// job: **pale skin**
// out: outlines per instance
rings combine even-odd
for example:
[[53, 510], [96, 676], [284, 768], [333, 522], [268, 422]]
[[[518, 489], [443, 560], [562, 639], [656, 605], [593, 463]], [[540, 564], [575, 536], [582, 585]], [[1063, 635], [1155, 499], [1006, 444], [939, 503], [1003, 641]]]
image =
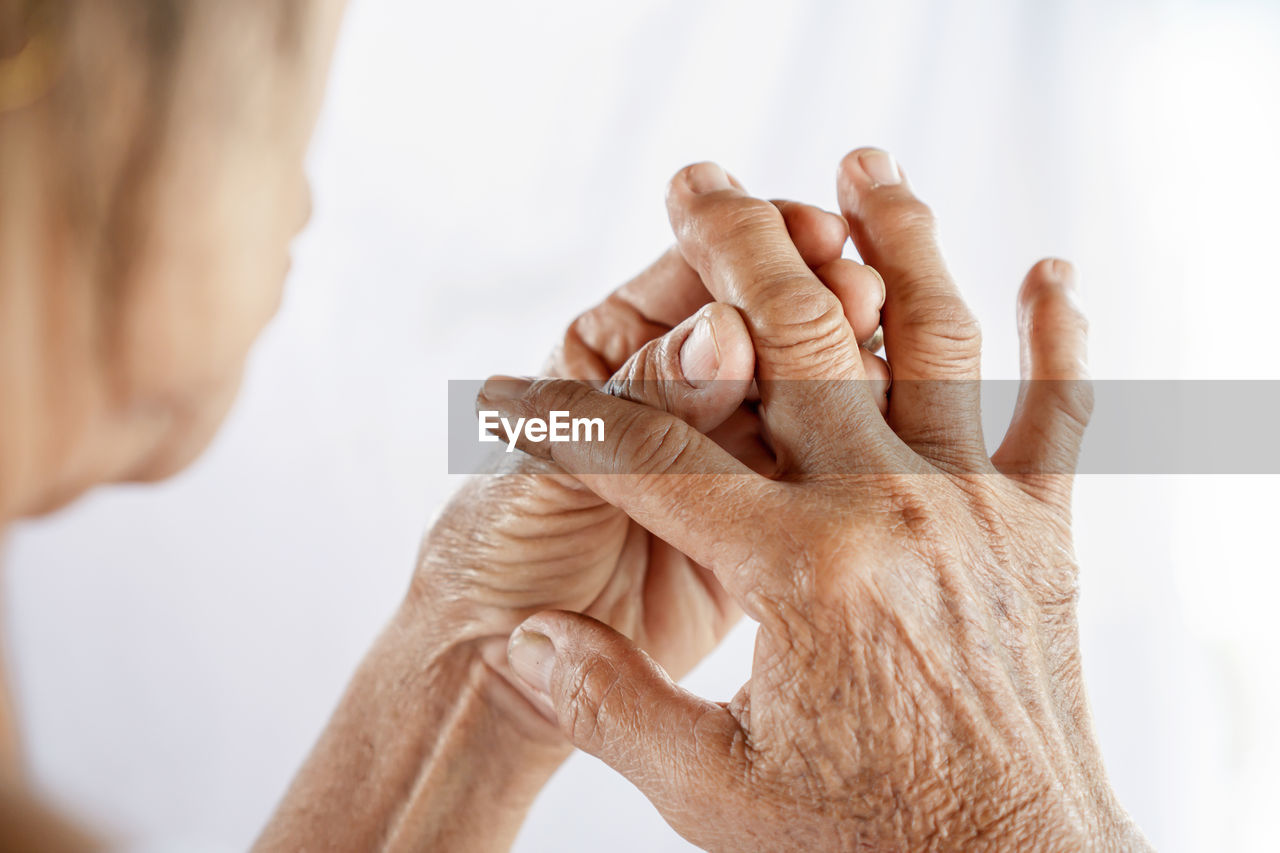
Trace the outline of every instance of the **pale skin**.
[[[846, 164], [840, 176], [844, 217], [792, 202], [755, 202], [727, 175], [726, 187], [697, 195], [685, 191], [709, 166], [680, 173], [669, 197], [678, 246], [571, 325], [548, 373], [603, 388], [581, 399], [673, 421], [707, 463], [740, 465], [755, 504], [786, 482], [798, 499], [781, 514], [793, 551], [759, 555], [750, 574], [777, 578], [789, 566], [833, 566], [822, 593], [748, 582], [724, 564], [751, 506], [727, 497], [708, 511], [726, 521], [715, 535], [689, 529], [645, 487], [618, 494], [625, 477], [573, 476], [577, 459], [518, 458], [502, 476], [478, 479], [458, 495], [426, 537], [408, 595], [361, 666], [326, 731], [257, 844], [260, 849], [505, 849], [539, 788], [575, 745], [596, 753], [635, 781], [685, 836], [714, 849], [919, 839], [886, 831], [883, 804], [857, 786], [866, 773], [895, 764], [906, 738], [923, 770], [945, 758], [955, 790], [941, 801], [927, 784], [893, 820], [918, 819], [944, 842], [981, 836], [945, 823], [946, 802], [1008, 796], [1006, 735], [1039, 745], [1036, 781], [1058, 780], [1005, 822], [1021, 831], [1034, 824], [1048, 841], [1121, 839], [1128, 828], [1097, 763], [1080, 690], [1071, 617], [1059, 608], [1046, 628], [1028, 566], [1048, 563], [1073, 578], [1064, 477], [1034, 474], [1045, 443], [1070, 456], [1078, 440], [1059, 400], [1028, 395], [996, 467], [1021, 478], [985, 493], [960, 487], [977, 462], [935, 425], [967, 422], [964, 401], [914, 400], [909, 382], [887, 399], [888, 366], [871, 352], [881, 325], [897, 380], [931, 377], [940, 364], [970, 377], [977, 344], [922, 319], [965, 319], [948, 282], [925, 236], [862, 202], [875, 196]], [[277, 305], [290, 239], [305, 220], [309, 200], [301, 169], [343, 3], [176, 2], [175, 34], [128, 16], [162, 4], [76, 3], [52, 32], [61, 48], [47, 87], [6, 103], [0, 127], [0, 521], [47, 513], [100, 482], [159, 479], [185, 466], [209, 440], [234, 395], [248, 347]], [[1057, 657], [1046, 700], [1024, 689], [1048, 663], [1033, 655], [1009, 682], [961, 673], [976, 701], [937, 707], [936, 718], [977, 720], [992, 701], [1039, 712], [990, 722], [984, 752], [884, 710], [937, 700], [906, 667], [887, 665], [879, 718], [832, 691], [832, 674], [856, 671], [872, 624], [917, 630], [926, 655], [951, 662], [976, 635], [935, 630], [936, 609], [866, 593], [866, 578], [893, 580], [916, 553], [864, 523], [914, 493], [907, 489], [803, 488], [813, 435], [797, 435], [774, 380], [783, 376], [868, 379], [855, 397], [817, 401], [828, 418], [845, 417], [846, 447], [875, 447], [946, 469], [919, 528], [944, 531], [980, 555], [996, 553], [978, 496], [1058, 537], [1053, 560], [1031, 548], [975, 577], [950, 560], [925, 561], [925, 569], [974, 587], [955, 607], [980, 611], [996, 587], [1016, 605], [996, 648], [1040, 635]], [[1084, 333], [1064, 297], [1065, 266], [1040, 264], [1023, 287], [1024, 365], [1033, 376], [1077, 377]], [[682, 675], [717, 643], [743, 609], [764, 625], [753, 682], [727, 710], [679, 693], [662, 674]], [[95, 839], [35, 810], [14, 751], [0, 796], [0, 845], [10, 849], [94, 849]], [[707, 762], [709, 790], [681, 789], [672, 771], [703, 755], [677, 724], [656, 739], [657, 724], [705, 712], [710, 731], [757, 750]], [[846, 651], [823, 663], [793, 642], [806, 634]], [[502, 404], [534, 408], [567, 386], [547, 385]], [[813, 530], [797, 508], [848, 522], [848, 531]], [[775, 685], [760, 661], [785, 661], [795, 683]], [[822, 328], [806, 326], [791, 312], [822, 304]], [[23, 23], [26, 4], [0, 0], [3, 21]], [[839, 257], [850, 228], [867, 266]], [[618, 697], [652, 700], [652, 716], [618, 704]], [[0, 59], [25, 49], [8, 25]], [[847, 741], [821, 735], [834, 720], [847, 721]], [[163, 43], [162, 60], [137, 40], [147, 31]], [[837, 807], [854, 794], [867, 808], [852, 817]], [[818, 762], [819, 773], [796, 774], [795, 755]], [[600, 673], [616, 673], [623, 691], [600, 690]], [[708, 475], [663, 478], [664, 489]], [[758, 781], [746, 806], [741, 779]], [[688, 508], [709, 501], [673, 492]], [[757, 379], [764, 408], [748, 401]], [[617, 731], [635, 741], [623, 756]]]

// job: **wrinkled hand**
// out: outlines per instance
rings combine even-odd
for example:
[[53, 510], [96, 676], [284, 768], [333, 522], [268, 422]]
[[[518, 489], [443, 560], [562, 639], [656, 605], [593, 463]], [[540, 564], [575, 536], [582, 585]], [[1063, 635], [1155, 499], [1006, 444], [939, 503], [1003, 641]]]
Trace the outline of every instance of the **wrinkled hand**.
[[713, 850], [1127, 848], [1143, 843], [1110, 792], [1093, 738], [1080, 667], [1075, 611], [1077, 574], [1070, 532], [1070, 477], [1091, 405], [1084, 365], [1086, 326], [1071, 297], [1073, 272], [1062, 261], [1041, 262], [1029, 274], [1018, 299], [1025, 385], [1011, 426], [995, 457], [986, 456], [978, 410], [979, 332], [935, 246], [932, 218], [886, 153], [866, 149], [845, 158], [839, 190], [855, 243], [888, 284], [882, 319], [886, 351], [896, 377], [886, 419], [866, 383], [857, 340], [840, 303], [801, 259], [777, 210], [731, 185], [716, 165], [691, 166], [672, 182], [668, 204], [680, 249], [717, 299], [741, 310], [755, 347], [763, 426], [780, 463], [774, 480], [757, 475], [696, 430], [668, 415], [565, 380], [487, 385], [481, 403], [511, 416], [543, 416], [553, 409], [606, 420], [605, 443], [521, 445], [528, 453], [549, 458], [640, 524], [708, 568], [759, 627], [751, 679], [727, 706], [688, 694], [625, 638], [579, 613], [545, 612], [532, 617], [512, 637], [508, 654], [529, 695], [574, 743], [632, 779], [682, 836]]
[[[677, 676], [685, 673], [714, 647], [739, 617], [740, 610], [712, 573], [643, 528], [556, 466], [522, 455], [509, 457], [502, 475], [475, 478], [452, 500], [425, 540], [411, 598], [428, 611], [428, 618], [450, 631], [449, 642], [474, 649], [498, 675], [515, 681], [507, 666], [506, 645], [512, 630], [531, 614], [549, 608], [582, 611], [630, 637]], [[761, 452], [753, 404], [742, 405], [751, 388], [755, 364], [751, 339], [739, 313], [729, 305], [715, 303], [692, 268], [674, 248], [652, 266], [572, 324], [551, 363], [550, 374], [602, 383], [605, 393], [664, 410], [696, 430], [709, 433], [741, 458], [765, 469], [775, 461]], [[805, 262], [847, 308], [849, 320], [866, 342], [876, 331], [885, 288], [875, 271], [839, 256], [849, 233], [842, 217], [797, 203], [777, 202], [774, 207]], [[864, 349], [861, 354], [871, 372], [887, 382], [885, 363]], [[536, 710], [522, 703], [531, 721], [558, 740], [563, 740]]]

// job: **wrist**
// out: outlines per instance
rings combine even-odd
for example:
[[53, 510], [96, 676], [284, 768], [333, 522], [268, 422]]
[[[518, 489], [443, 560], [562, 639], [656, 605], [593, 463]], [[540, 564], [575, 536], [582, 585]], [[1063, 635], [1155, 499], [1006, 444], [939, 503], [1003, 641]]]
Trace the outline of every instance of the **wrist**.
[[459, 774], [513, 805], [527, 799], [526, 806], [573, 749], [559, 731], [511, 683], [512, 676], [505, 674], [507, 636], [470, 631], [457, 617], [447, 618], [411, 599], [406, 599], [394, 616], [378, 646], [387, 645], [383, 653], [404, 686], [403, 708], [423, 712], [435, 722], [430, 763], [447, 765], [449, 774]]
[[549, 764], [552, 771], [573, 751], [560, 730], [535, 707], [518, 687], [508, 664], [506, 651], [510, 634], [521, 619], [486, 618], [465, 608], [442, 609], [410, 597], [401, 606], [388, 629], [407, 647], [420, 650], [426, 666], [420, 666], [423, 692], [449, 691], [453, 696], [453, 711], [469, 719], [484, 720], [489, 736], [505, 750], [513, 750], [540, 765]]
[[519, 609], [471, 600], [465, 585], [453, 586], [457, 574], [423, 562], [392, 624], [404, 626], [402, 630], [419, 632], [439, 666], [466, 667], [474, 671], [475, 683], [489, 705], [505, 720], [502, 727], [523, 741], [546, 747], [555, 747], [567, 757], [572, 748], [556, 724], [528, 699], [522, 681], [512, 672], [507, 659], [507, 649], [511, 634], [536, 608]]
[[510, 843], [538, 791], [570, 751], [561, 738], [548, 737], [549, 723], [535, 721], [520, 713], [524, 699], [483, 660], [475, 643], [449, 641], [449, 626], [431, 620], [410, 603], [399, 610], [358, 669], [327, 728], [259, 842], [258, 849], [299, 849], [312, 846], [348, 849], [400, 849], [494, 850]]

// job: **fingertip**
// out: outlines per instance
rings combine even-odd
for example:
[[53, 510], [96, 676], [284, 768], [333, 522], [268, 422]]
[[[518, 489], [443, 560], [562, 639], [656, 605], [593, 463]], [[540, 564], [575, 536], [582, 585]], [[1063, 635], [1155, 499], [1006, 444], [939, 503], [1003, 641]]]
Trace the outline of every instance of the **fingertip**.
[[1088, 356], [1088, 323], [1075, 298], [1077, 273], [1073, 265], [1059, 258], [1045, 258], [1031, 267], [1018, 293], [1018, 320], [1023, 379], [1017, 408], [1004, 441], [992, 458], [1000, 472], [1019, 478], [1034, 495], [1070, 509], [1071, 477], [1078, 462], [1084, 431], [1091, 418], [1094, 404], [1093, 388], [1089, 379]]
[[1037, 262], [1028, 273], [1024, 280], [1019, 292], [1020, 303], [1026, 306], [1032, 305], [1042, 297], [1062, 294], [1074, 300], [1078, 291], [1078, 274], [1076, 268], [1068, 261], [1054, 257], [1048, 257]]
[[754, 375], [755, 355], [749, 332], [740, 314], [731, 306], [719, 302], [706, 307], [695, 319], [693, 327], [679, 347], [677, 370], [691, 391], [660, 395], [669, 410], [703, 432], [718, 426], [740, 406], [748, 393]]
[[1074, 265], [1063, 259], [1050, 257], [1037, 262], [1027, 274], [1018, 292], [1018, 311], [1020, 331], [1023, 336], [1035, 336], [1038, 328], [1053, 328], [1055, 336], [1061, 336], [1069, 326], [1083, 337], [1087, 332], [1087, 319], [1078, 299], [1078, 274]]
[[876, 280], [877, 303], [876, 307], [878, 311], [883, 309], [885, 303], [887, 298], [887, 287], [884, 279], [880, 272], [872, 266], [866, 264], [865, 267]]
[[838, 174], [839, 181], [856, 189], [865, 190], [875, 189], [884, 186], [896, 186], [903, 183], [903, 173], [893, 155], [889, 152], [879, 148], [866, 147], [853, 150], [842, 159]]
[[550, 633], [542, 623], [531, 624], [528, 620], [515, 629], [510, 636], [507, 649], [507, 657], [512, 669], [524, 683], [542, 695], [549, 693], [551, 675], [555, 659], [556, 649]]
[[849, 259], [839, 258], [824, 265], [816, 270], [815, 274], [839, 299], [844, 309], [845, 315], [861, 346], [871, 339], [881, 322], [880, 316], [886, 293], [883, 279], [874, 268]]
[[1087, 377], [1088, 321], [1077, 300], [1076, 287], [1078, 275], [1073, 265], [1059, 258], [1046, 258], [1036, 263], [1027, 274], [1018, 293], [1019, 335], [1023, 352], [1024, 376], [1035, 379], [1077, 379]]
[[690, 195], [699, 195], [733, 189], [741, 189], [741, 185], [731, 178], [719, 164], [709, 161], [704, 161], [689, 165], [678, 171], [669, 183], [667, 197], [669, 203], [682, 199]]
[[520, 399], [528, 393], [533, 384], [534, 380], [530, 378], [509, 376], [500, 374], [491, 376], [485, 381], [477, 396], [477, 404], [498, 402], [509, 403]]
[[732, 306], [722, 303], [711, 303], [702, 312], [712, 327], [719, 350], [719, 368], [715, 377], [719, 380], [750, 381], [754, 375], [755, 351], [749, 331], [739, 311]]
[[[524, 679], [526, 671], [536, 680], [545, 675], [548, 681], [557, 657], [572, 652], [580, 646], [594, 647], [599, 640], [596, 620], [579, 613], [560, 610], [543, 610], [528, 617], [513, 630], [508, 643], [508, 657], [514, 668]], [[531, 661], [540, 668], [538, 672], [533, 672], [530, 667]]]
[[745, 322], [734, 307], [721, 303], [711, 303], [660, 338], [645, 345], [610, 380], [606, 387], [607, 393], [667, 412], [704, 432], [717, 426], [740, 406], [749, 390], [754, 373], [755, 352]]
[[697, 317], [691, 318], [692, 326], [680, 345], [677, 364], [681, 376], [688, 384], [697, 387], [714, 380], [720, 371], [721, 363], [720, 347], [714, 322], [709, 311], [704, 309]]

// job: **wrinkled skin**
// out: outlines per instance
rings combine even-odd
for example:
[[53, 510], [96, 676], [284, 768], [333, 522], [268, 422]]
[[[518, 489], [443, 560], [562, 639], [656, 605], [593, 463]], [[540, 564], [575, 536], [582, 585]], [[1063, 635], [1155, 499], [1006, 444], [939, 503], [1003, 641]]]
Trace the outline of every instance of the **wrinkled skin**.
[[[633, 640], [674, 672], [683, 673], [711, 649], [741, 612], [715, 575], [550, 462], [502, 453], [505, 475], [477, 477], [450, 503], [425, 539], [409, 594], [356, 671], [324, 732], [255, 845], [255, 850], [342, 849], [486, 851], [508, 848], [535, 796], [573, 746], [510, 669], [505, 649], [512, 631], [528, 616], [549, 607], [585, 611]], [[679, 250], [674, 250], [572, 324], [550, 370], [559, 375], [577, 376], [646, 412], [662, 411], [719, 445], [749, 470], [776, 472], [779, 463], [762, 440], [755, 383], [755, 352], [746, 320], [734, 306], [715, 302]], [[844, 218], [799, 204], [771, 203], [800, 259], [866, 345], [857, 349], [872, 400], [887, 405], [888, 366], [873, 354], [885, 290], [878, 272], [839, 256], [848, 233]]]
[[1071, 297], [1073, 273], [1064, 262], [1042, 261], [1028, 275], [1019, 299], [1025, 389], [1005, 442], [992, 459], [984, 451], [977, 402], [980, 335], [936, 248], [932, 218], [887, 154], [866, 149], [846, 157], [839, 174], [842, 205], [859, 251], [885, 277], [884, 342], [895, 379], [887, 417], [882, 419], [866, 386], [855, 335], [837, 302], [800, 259], [776, 210], [732, 185], [713, 164], [692, 166], [673, 181], [668, 202], [680, 249], [717, 299], [741, 310], [755, 346], [763, 425], [780, 464], [773, 479], [756, 475], [686, 423], [569, 381], [491, 382], [481, 403], [513, 416], [544, 416], [553, 409], [606, 420], [606, 444], [521, 445], [562, 467], [640, 524], [710, 569], [745, 612], [760, 623], [751, 678], [728, 705], [686, 693], [628, 640], [580, 613], [545, 612], [529, 618], [513, 636], [508, 655], [528, 694], [572, 741], [633, 780], [681, 835], [710, 850], [1134, 849], [1145, 844], [1114, 798], [1101, 767], [1082, 682], [1075, 613], [1077, 568], [1071, 547], [1069, 475], [1091, 404], [1084, 368], [1085, 324]]
[[[631, 637], [672, 672], [681, 676], [711, 651], [740, 616], [740, 609], [712, 574], [551, 464], [519, 454], [503, 458], [500, 476], [474, 477], [451, 501], [425, 540], [411, 598], [428, 610], [431, 620], [450, 627], [452, 643], [473, 648], [499, 676], [510, 679], [505, 650], [511, 631], [532, 613], [551, 608], [585, 612]], [[737, 457], [762, 470], [776, 462], [762, 451], [750, 395], [755, 363], [750, 336], [736, 309], [712, 302], [700, 278], [674, 248], [645, 271], [573, 322], [549, 364], [548, 375], [589, 380], [615, 396], [664, 409], [713, 437]], [[874, 341], [884, 289], [873, 269], [839, 257], [848, 232], [843, 218], [806, 205], [776, 201], [776, 208], [807, 264], [837, 298], [863, 342]], [[686, 343], [699, 319], [714, 326], [713, 360], [688, 364]], [[858, 356], [883, 387], [888, 381], [885, 363], [863, 347]], [[562, 740], [533, 707], [528, 714]]]

